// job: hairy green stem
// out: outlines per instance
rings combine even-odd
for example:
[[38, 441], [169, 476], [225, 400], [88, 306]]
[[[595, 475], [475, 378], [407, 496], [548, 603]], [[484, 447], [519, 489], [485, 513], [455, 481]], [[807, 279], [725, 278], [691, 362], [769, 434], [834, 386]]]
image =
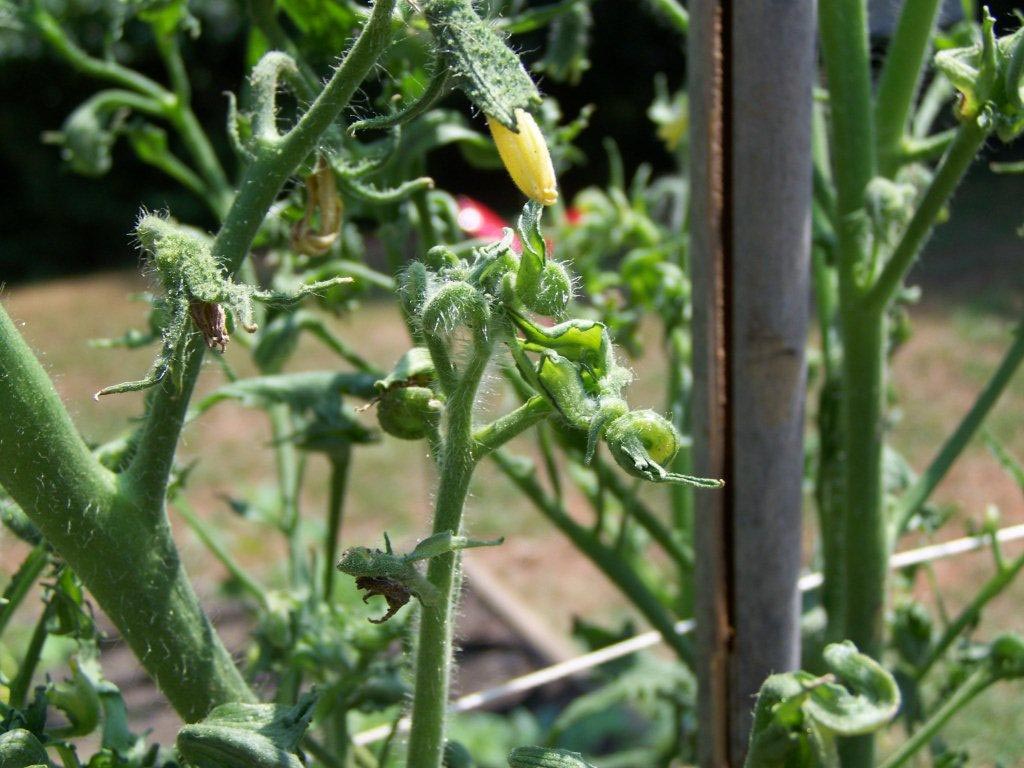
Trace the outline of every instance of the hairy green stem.
[[1014, 330], [1014, 340], [976, 400], [928, 466], [915, 482], [900, 498], [894, 518], [893, 533], [894, 541], [905, 532], [910, 521], [926, 501], [974, 436], [1015, 375], [1024, 359], [1024, 322]]
[[898, 23], [891, 39], [880, 77], [875, 99], [874, 114], [880, 172], [891, 178], [903, 162], [902, 145], [910, 114], [926, 64], [932, 32], [940, 5], [939, 0], [905, 0]]
[[833, 175], [836, 187], [836, 212], [839, 243], [840, 269], [852, 289], [855, 269], [863, 257], [860, 247], [857, 214], [865, 206], [864, 192], [875, 171], [874, 130], [871, 105], [871, 76], [868, 37], [866, 0], [823, 0], [819, 5], [819, 27], [830, 98]]
[[[272, 146], [263, 148], [247, 170], [238, 193], [213, 244], [213, 254], [229, 274], [233, 274], [240, 266], [270, 207], [284, 183], [308, 154], [315, 149], [320, 135], [331, 125], [391, 40], [391, 16], [396, 0], [377, 0], [372, 13], [362, 32], [327, 85], [293, 129]], [[162, 499], [181, 428], [203, 355], [202, 347], [195, 345], [183, 356], [181, 377], [168, 376], [158, 385], [150, 399], [145, 423], [140, 431], [138, 452], [128, 473], [138, 492], [151, 499]]]
[[537, 480], [532, 463], [524, 459], [515, 458], [500, 450], [493, 453], [492, 457], [504, 473], [550, 522], [556, 526], [629, 600], [652, 626], [660, 633], [666, 643], [685, 664], [693, 665], [693, 651], [687, 639], [675, 631], [673, 617], [635, 572], [614, 549], [601, 543], [596, 536], [571, 518], [562, 505], [548, 495]]
[[987, 668], [981, 668], [972, 673], [953, 693], [945, 697], [942, 704], [913, 734], [897, 751], [880, 764], [879, 768], [897, 768], [905, 763], [917, 752], [927, 744], [956, 713], [997, 680]]
[[177, 711], [188, 721], [200, 720], [214, 705], [234, 701], [251, 701], [253, 697], [203, 612], [182, 567], [165, 517], [140, 504], [133, 491], [96, 460], [78, 435], [49, 378], [4, 310], [0, 307], [0, 401], [6, 406], [0, 410], [0, 482], [83, 582], [120, 631]]
[[[181, 565], [163, 509], [165, 489], [188, 403], [202, 361], [202, 347], [192, 343], [172, 376], [168, 376], [148, 398], [147, 414], [130, 468], [120, 481], [98, 464], [75, 431], [48, 378], [4, 312], [0, 311], [0, 400], [6, 405], [0, 417], [0, 451], [18, 458], [0, 462], [0, 481], [91, 591], [184, 719], [199, 720], [216, 704], [254, 699], [201, 609]], [[326, 87], [297, 125], [273, 147], [264, 147], [250, 167], [214, 245], [215, 255], [229, 272], [237, 270], [278, 191], [343, 108], [390, 41], [395, 0], [378, 0], [362, 33]], [[163, 87], [115, 63], [95, 60], [69, 41], [51, 16], [37, 9], [35, 21], [49, 42], [80, 71], [161, 100], [169, 96]], [[124, 577], [130, 577], [132, 589], [125, 589]]]
[[[437, 590], [438, 598], [434, 604], [422, 606], [416, 656], [415, 684], [407, 764], [408, 768], [440, 768], [442, 759], [452, 650], [452, 619], [456, 600], [459, 554], [456, 550], [430, 559], [426, 577]], [[475, 466], [472, 422], [474, 399], [493, 347], [493, 335], [476, 334], [474, 348], [447, 402], [447, 426], [440, 464], [441, 472], [434, 517], [433, 534], [448, 532], [460, 535], [464, 505]]]
[[543, 397], [534, 395], [518, 408], [473, 433], [473, 455], [475, 462], [479, 460], [540, 421], [551, 413], [551, 407]]

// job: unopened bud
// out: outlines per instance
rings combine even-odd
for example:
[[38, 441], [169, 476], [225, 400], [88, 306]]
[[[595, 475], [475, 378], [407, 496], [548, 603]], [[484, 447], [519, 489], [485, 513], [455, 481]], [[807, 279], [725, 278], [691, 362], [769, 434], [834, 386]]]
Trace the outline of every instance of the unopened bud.
[[495, 118], [487, 116], [488, 124], [500, 156], [516, 186], [531, 199], [545, 205], [553, 205], [558, 199], [557, 182], [546, 140], [532, 115], [522, 109], [516, 109], [515, 114], [518, 133], [512, 131]]

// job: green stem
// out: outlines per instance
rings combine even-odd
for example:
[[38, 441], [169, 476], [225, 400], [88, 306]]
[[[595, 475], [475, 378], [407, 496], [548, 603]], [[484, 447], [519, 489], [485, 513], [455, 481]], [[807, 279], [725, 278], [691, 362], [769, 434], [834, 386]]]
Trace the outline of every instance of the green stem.
[[266, 588], [255, 580], [245, 569], [241, 567], [224, 545], [215, 531], [205, 523], [183, 496], [179, 494], [173, 498], [173, 504], [180, 515], [204, 545], [225, 568], [231, 576], [240, 584], [243, 589], [261, 605], [266, 607]]
[[0, 610], [0, 636], [3, 633], [11, 618], [31, 589], [49, 562], [48, 544], [44, 542], [37, 545], [24, 560], [6, 588], [3, 595], [5, 602]]
[[957, 132], [955, 128], [946, 130], [922, 138], [912, 137], [904, 137], [901, 148], [901, 164], [938, 160], [944, 154], [955, 139]]
[[902, 144], [912, 107], [927, 60], [931, 37], [940, 4], [940, 0], [905, 0], [897, 26], [890, 41], [886, 57], [879, 80], [875, 101], [874, 116], [877, 132], [876, 136], [880, 169], [885, 176], [892, 177], [902, 163]]
[[[842, 401], [841, 422], [844, 463], [841, 518], [835, 522], [841, 527], [840, 550], [832, 553], [842, 559], [841, 567], [826, 563], [825, 575], [843, 579], [840, 585], [826, 584], [825, 590], [842, 614], [830, 614], [827, 635], [830, 642], [850, 638], [863, 653], [879, 659], [883, 646], [883, 624], [888, 557], [888, 529], [885, 517], [883, 480], [886, 316], [846, 305], [841, 311], [841, 327], [843, 339]], [[866, 768], [874, 764], [874, 738], [871, 734], [842, 740], [840, 746], [844, 766]]]
[[[430, 559], [426, 577], [437, 590], [438, 598], [434, 604], [422, 606], [416, 658], [415, 684], [407, 764], [408, 768], [441, 768], [452, 649], [452, 618], [455, 603], [459, 553], [451, 552]], [[448, 424], [440, 463], [441, 473], [435, 510], [433, 532], [460, 534], [465, 501], [475, 465], [472, 423], [474, 399], [493, 347], [493, 334], [476, 333], [473, 352], [447, 402]]]
[[983, 609], [989, 602], [1003, 592], [1013, 581], [1024, 566], [1024, 555], [1020, 555], [1011, 565], [1000, 567], [995, 575], [987, 581], [953, 622], [948, 625], [940, 638], [933, 646], [928, 656], [915, 672], [915, 677], [920, 681], [945, 653], [962, 632], [976, 625]]
[[204, 198], [219, 219], [223, 219], [231, 204], [233, 193], [222, 166], [192, 109], [191, 102], [191, 85], [180, 50], [177, 34], [163, 35], [154, 29], [158, 49], [167, 70], [175, 96], [174, 106], [168, 110], [168, 118], [174, 127], [199, 170], [207, 187]]
[[864, 258], [860, 251], [858, 213], [863, 207], [866, 186], [875, 172], [874, 130], [871, 105], [871, 76], [867, 21], [866, 0], [823, 0], [819, 5], [819, 27], [830, 98], [833, 175], [836, 187], [836, 212], [839, 247], [840, 269], [852, 289], [856, 265]]
[[877, 312], [884, 310], [899, 288], [904, 278], [931, 234], [941, 212], [983, 145], [991, 130], [990, 120], [984, 114], [981, 118], [969, 120], [961, 124], [954, 139], [936, 172], [912, 218], [884, 268], [865, 298], [866, 304]]
[[[315, 149], [320, 135], [331, 125], [391, 41], [391, 14], [397, 0], [377, 0], [362, 32], [327, 85], [293, 129], [272, 146], [261, 148], [250, 165], [213, 245], [213, 254], [230, 275], [237, 271], [266, 215], [283, 184], [308, 154]], [[181, 361], [181, 377], [165, 377], [150, 397], [145, 422], [140, 432], [137, 452], [128, 473], [129, 480], [139, 495], [152, 501], [162, 500], [188, 403], [200, 369], [203, 351], [200, 345], [193, 345]]]
[[946, 696], [942, 705], [914, 733], [897, 751], [880, 764], [879, 768], [897, 768], [905, 763], [919, 750], [926, 745], [957, 712], [993, 683], [995, 679], [987, 668], [975, 670], [951, 695]]
[[329, 497], [325, 551], [323, 594], [325, 600], [330, 601], [333, 591], [339, 540], [350, 467], [351, 451], [347, 446], [340, 454], [331, 457], [330, 497]]
[[1014, 341], [1004, 355], [997, 368], [955, 430], [947, 439], [927, 468], [900, 498], [894, 518], [894, 540], [904, 533], [910, 520], [926, 501], [974, 436], [1014, 376], [1024, 359], [1024, 322], [1014, 330]]
[[492, 457], [504, 473], [535, 506], [550, 521], [602, 572], [660, 634], [679, 659], [688, 665], [693, 665], [693, 651], [685, 637], [675, 631], [673, 618], [663, 605], [632, 568], [611, 548], [601, 543], [596, 536], [572, 519], [561, 504], [550, 497], [537, 481], [532, 463], [524, 459], [514, 458], [500, 450], [493, 453]]
[[473, 461], [478, 461], [540, 421], [551, 413], [551, 407], [543, 397], [534, 395], [518, 408], [473, 433]]
[[882, 624], [888, 556], [888, 541], [882, 490], [882, 456], [884, 441], [885, 317], [844, 308], [842, 319], [844, 344], [842, 424], [845, 454], [843, 540], [845, 611], [839, 626], [830, 628], [830, 637], [851, 639], [863, 653], [878, 659], [882, 645]]
[[44, 644], [49, 634], [48, 625], [54, 611], [53, 602], [47, 602], [42, 613], [37, 621], [24, 656], [19, 667], [17, 675], [11, 683], [9, 689], [8, 704], [13, 708], [18, 709], [24, 706], [31, 682], [40, 660]]
[[278, 22], [276, 14], [276, 3], [272, 0], [252, 0], [249, 4], [253, 21], [266, 38], [272, 48], [288, 54], [297, 63], [299, 76], [295, 84], [303, 99], [313, 99], [319, 88], [319, 80], [316, 74], [304, 59], [298, 48]]
[[[200, 719], [215, 705], [235, 701], [250, 701], [254, 698], [203, 612], [185, 575], [165, 515], [141, 504], [126, 483], [99, 464], [78, 435], [49, 378], [4, 310], [0, 308], [0, 427], [0, 482], [49, 542], [79, 576], [176, 709], [188, 722]], [[125, 574], [131, 574], [132, 589], [125, 589]]]

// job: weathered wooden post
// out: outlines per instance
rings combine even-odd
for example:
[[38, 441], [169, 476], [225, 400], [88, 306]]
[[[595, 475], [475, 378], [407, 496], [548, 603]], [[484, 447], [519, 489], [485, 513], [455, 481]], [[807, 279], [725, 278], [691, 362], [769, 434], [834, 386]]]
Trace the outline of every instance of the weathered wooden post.
[[799, 662], [799, 596], [797, 581], [800, 568], [805, 360], [808, 301], [811, 171], [810, 124], [815, 65], [814, 0], [692, 0], [688, 63], [692, 138], [692, 204], [691, 253], [694, 294], [694, 428], [696, 472], [726, 478], [725, 492], [699, 492], [696, 507], [697, 594], [700, 761], [703, 766], [739, 766], [743, 761], [755, 692], [770, 673], [795, 668]]

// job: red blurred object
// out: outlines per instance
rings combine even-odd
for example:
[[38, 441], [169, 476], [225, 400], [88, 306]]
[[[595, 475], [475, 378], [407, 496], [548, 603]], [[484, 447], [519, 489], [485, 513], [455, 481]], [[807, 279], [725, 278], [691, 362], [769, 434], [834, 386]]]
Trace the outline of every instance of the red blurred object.
[[466, 196], [458, 196], [457, 200], [458, 208], [458, 225], [466, 234], [474, 238], [490, 240], [502, 240], [504, 228], [510, 225], [495, 211], [482, 203]]
[[[457, 199], [458, 210], [457, 222], [462, 231], [473, 238], [494, 241], [502, 240], [504, 234], [504, 229], [511, 225], [496, 212], [484, 204], [465, 195], [459, 195]], [[565, 211], [566, 220], [573, 226], [580, 224], [584, 216], [577, 208], [570, 208]], [[517, 251], [521, 250], [519, 238], [517, 234], [513, 239], [512, 248]], [[553, 252], [554, 244], [549, 238], [545, 238], [549, 253]]]

